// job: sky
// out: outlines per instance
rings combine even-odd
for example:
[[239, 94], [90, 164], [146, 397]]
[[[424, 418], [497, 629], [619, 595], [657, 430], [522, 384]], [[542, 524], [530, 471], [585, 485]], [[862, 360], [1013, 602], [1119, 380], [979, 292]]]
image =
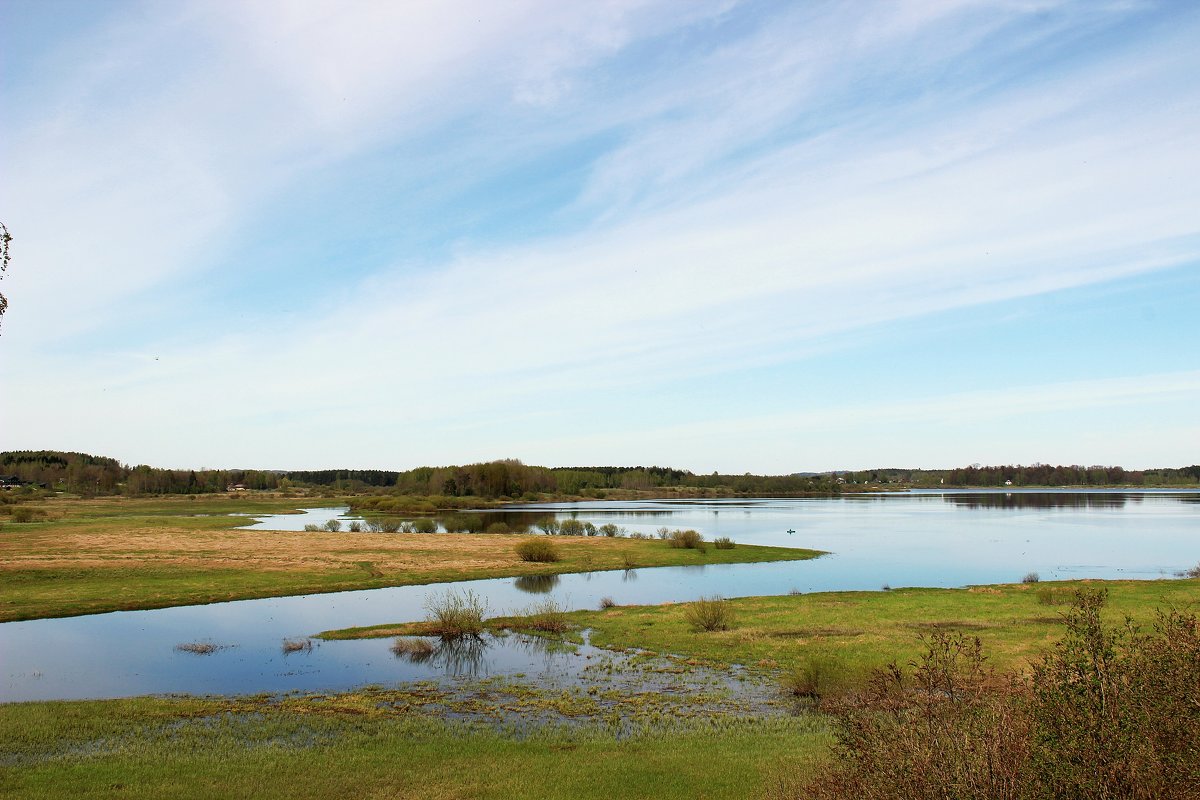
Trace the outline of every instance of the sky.
[[886, 0], [882, 2], [542, 2], [426, 2], [0, 0], [0, 217], [14, 236], [2, 290], [11, 303], [0, 330], [0, 449], [64, 449], [173, 468], [405, 468], [511, 458], [544, 465], [655, 465], [729, 473], [1021, 463], [1181, 466], [1200, 461], [1200, 5], [1186, 0]]

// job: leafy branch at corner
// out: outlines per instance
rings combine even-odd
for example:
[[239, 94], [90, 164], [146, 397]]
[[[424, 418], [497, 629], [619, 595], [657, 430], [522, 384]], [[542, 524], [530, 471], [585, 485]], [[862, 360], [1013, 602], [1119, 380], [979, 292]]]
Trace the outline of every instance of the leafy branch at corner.
[[[0, 222], [0, 281], [4, 277], [3, 273], [7, 270], [10, 258], [9, 251], [9, 243], [13, 237], [11, 236], [7, 227], [4, 223]], [[0, 323], [8, 305], [8, 299], [0, 292]]]

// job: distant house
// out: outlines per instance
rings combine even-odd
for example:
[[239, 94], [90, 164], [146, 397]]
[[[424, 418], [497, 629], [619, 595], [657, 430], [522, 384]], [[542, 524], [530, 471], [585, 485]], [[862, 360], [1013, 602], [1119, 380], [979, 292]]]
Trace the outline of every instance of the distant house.
[[247, 491], [247, 488], [244, 484], [239, 483], [235, 484], [231, 484], [227, 485], [227, 492], [236, 492]]
[[0, 476], [0, 489], [9, 490], [20, 488], [23, 484], [17, 476]]

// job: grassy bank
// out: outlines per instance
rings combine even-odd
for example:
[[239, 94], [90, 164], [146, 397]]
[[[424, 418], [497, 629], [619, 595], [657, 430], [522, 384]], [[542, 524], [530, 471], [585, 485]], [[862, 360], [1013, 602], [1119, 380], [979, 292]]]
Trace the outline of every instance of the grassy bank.
[[756, 795], [782, 762], [801, 770], [828, 747], [829, 734], [820, 720], [788, 718], [730, 721], [713, 720], [643, 729], [623, 738], [600, 726], [502, 731], [476, 725], [443, 722], [398, 709], [358, 704], [353, 695], [325, 698], [325, 702], [197, 699], [156, 699], [0, 705], [0, 795], [23, 798], [113, 796], [132, 798], [178, 797], [334, 798], [355, 797], [485, 798], [537, 797], [570, 800], [619, 797], [738, 798]]
[[[609, 722], [590, 691], [525, 691], [515, 697], [487, 680], [454, 699], [431, 687], [369, 688], [338, 695], [228, 698], [140, 698], [113, 701], [0, 704], [0, 793], [14, 797], [119, 796], [128, 797], [210, 797], [239, 796], [304, 798], [400, 796], [424, 798], [759, 797], [778, 779], [801, 783], [830, 762], [830, 722], [820, 714], [762, 718], [727, 713], [693, 717], [649, 702], [642, 715], [622, 713]], [[993, 664], [1016, 669], [1063, 636], [1062, 613], [1077, 585], [1103, 586], [1109, 591], [1105, 617], [1151, 622], [1157, 607], [1194, 609], [1200, 602], [1200, 579], [991, 586], [957, 590], [914, 589], [872, 593], [831, 593], [728, 601], [732, 619], [729, 631], [699, 632], [686, 619], [687, 604], [614, 608], [568, 615], [575, 629], [590, 628], [592, 643], [676, 654], [661, 671], [685, 677], [699, 665], [753, 664], [774, 676], [816, 657], [849, 672], [920, 656], [919, 634], [940, 628], [978, 634]], [[690, 704], [684, 693], [666, 692], [654, 700]], [[572, 722], [570, 726], [545, 723], [547, 712]], [[519, 625], [520, 619], [508, 618], [494, 624]]]
[[[993, 665], [1014, 668], [1026, 663], [1062, 636], [1062, 614], [1078, 586], [1102, 585], [1110, 591], [1105, 615], [1114, 622], [1129, 617], [1146, 625], [1153, 621], [1156, 608], [1194, 609], [1200, 605], [1200, 579], [1146, 581], [1090, 581], [984, 586], [961, 589], [902, 589], [885, 592], [836, 592], [770, 597], [751, 597], [725, 601], [731, 619], [729, 630], [700, 631], [688, 620], [688, 603], [622, 607], [569, 613], [565, 616], [574, 630], [590, 629], [590, 643], [608, 648], [637, 648], [712, 664], [742, 664], [770, 671], [786, 671], [818, 658], [837, 670], [859, 675], [894, 660], [905, 664], [921, 653], [920, 634], [937, 629], [957, 630], [980, 637]], [[365, 638], [423, 633], [423, 622], [344, 629], [320, 634], [327, 639]], [[492, 627], [521, 627], [521, 618], [503, 617], [488, 621]]]
[[6, 523], [0, 534], [0, 621], [18, 620], [253, 598], [483, 578], [645, 567], [806, 559], [819, 555], [816, 551], [743, 545], [731, 550], [672, 548], [660, 540], [555, 537], [561, 561], [541, 564], [522, 561], [513, 550], [525, 537], [517, 535], [332, 533], [236, 530], [247, 521], [239, 513], [279, 513], [314, 504], [312, 500], [251, 497], [169, 497], [54, 501], [40, 503], [50, 518], [43, 523]]

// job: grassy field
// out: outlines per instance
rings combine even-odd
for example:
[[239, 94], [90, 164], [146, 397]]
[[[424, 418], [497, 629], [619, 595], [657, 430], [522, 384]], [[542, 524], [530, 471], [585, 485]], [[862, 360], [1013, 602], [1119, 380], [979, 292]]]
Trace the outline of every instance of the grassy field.
[[539, 728], [517, 731], [441, 721], [370, 703], [364, 705], [348, 694], [317, 703], [182, 698], [0, 705], [0, 793], [7, 797], [254, 798], [562, 798], [566, 800], [623, 797], [690, 798], [741, 798], [755, 794], [780, 768], [794, 774], [809, 769], [829, 745], [829, 732], [820, 718], [713, 720], [649, 727], [621, 737], [601, 726]]
[[236, 513], [284, 513], [303, 506], [337, 505], [337, 500], [237, 497], [106, 498], [94, 500], [56, 500], [36, 504], [50, 514], [48, 522], [6, 523], [0, 531], [0, 621], [6, 621], [252, 598], [482, 578], [642, 567], [806, 559], [818, 555], [817, 551], [743, 545], [731, 550], [677, 550], [660, 541], [599, 538], [555, 537], [563, 560], [546, 564], [524, 563], [513, 552], [522, 535], [322, 533], [236, 530], [247, 521]]
[[[728, 631], [697, 631], [687, 620], [688, 603], [625, 607], [568, 613], [567, 618], [575, 630], [590, 629], [590, 643], [603, 647], [640, 649], [710, 664], [743, 664], [772, 672], [789, 670], [815, 659], [827, 660], [836, 669], [858, 676], [894, 660], [903, 665], [921, 653], [920, 634], [939, 628], [959, 631], [980, 637], [991, 662], [1000, 668], [1019, 668], [1062, 636], [1062, 616], [1078, 586], [1104, 586], [1110, 592], [1105, 614], [1116, 623], [1128, 616], [1149, 627], [1154, 621], [1156, 607], [1196, 611], [1200, 604], [1200, 579], [1148, 581], [1090, 581], [984, 586], [961, 589], [901, 589], [888, 592], [834, 592], [771, 597], [751, 597], [726, 601], [733, 621]], [[423, 633], [423, 622], [328, 631], [320, 635], [328, 639], [363, 638]], [[501, 617], [490, 621], [491, 627], [521, 627], [521, 618]]]

